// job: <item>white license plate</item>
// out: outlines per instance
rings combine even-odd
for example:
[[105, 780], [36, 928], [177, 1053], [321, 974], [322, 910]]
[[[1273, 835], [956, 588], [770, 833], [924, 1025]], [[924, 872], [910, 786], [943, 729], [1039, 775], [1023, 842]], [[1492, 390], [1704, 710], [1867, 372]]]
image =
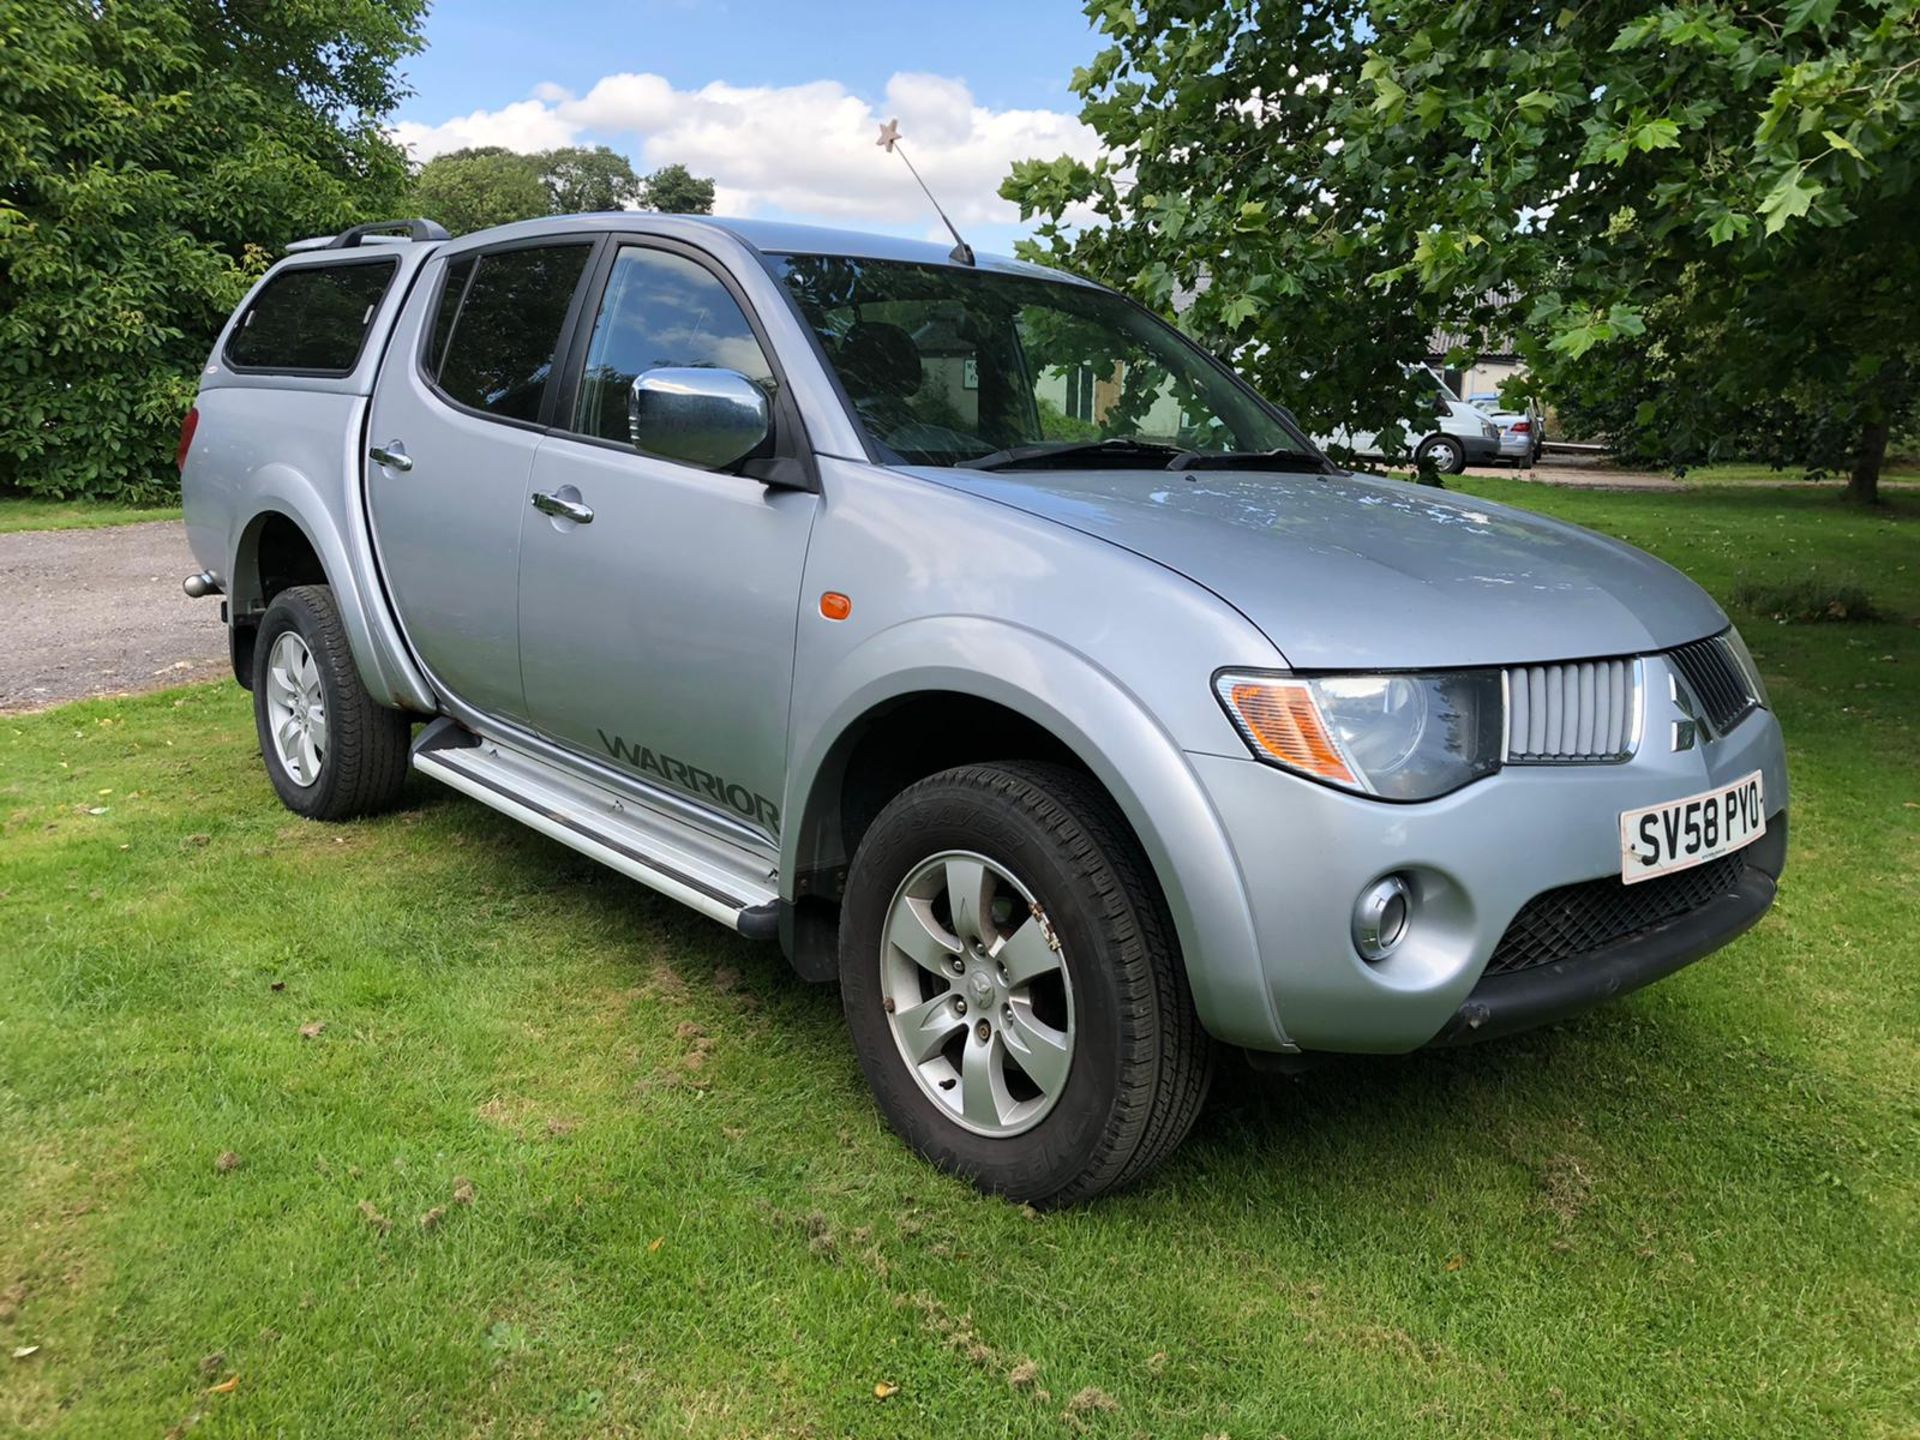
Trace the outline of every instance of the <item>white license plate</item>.
[[1757, 770], [1732, 784], [1692, 796], [1620, 814], [1623, 883], [1630, 884], [1696, 866], [1737, 850], [1766, 833], [1762, 773]]

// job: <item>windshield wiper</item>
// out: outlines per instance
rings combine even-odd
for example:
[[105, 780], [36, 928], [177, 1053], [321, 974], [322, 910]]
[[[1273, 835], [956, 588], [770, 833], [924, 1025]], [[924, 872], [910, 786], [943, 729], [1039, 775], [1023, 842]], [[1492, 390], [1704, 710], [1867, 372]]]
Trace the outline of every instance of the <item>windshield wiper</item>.
[[1186, 452], [1170, 462], [1166, 468], [1176, 471], [1241, 468], [1281, 470], [1299, 473], [1326, 473], [1327, 465], [1323, 457], [1291, 449], [1276, 449], [1265, 451]]
[[1026, 468], [1047, 468], [1061, 462], [1096, 457], [1152, 460], [1161, 468], [1173, 468], [1193, 453], [1172, 445], [1122, 437], [1114, 437], [1096, 441], [1035, 443], [1007, 448], [962, 463], [963, 468], [986, 471]]

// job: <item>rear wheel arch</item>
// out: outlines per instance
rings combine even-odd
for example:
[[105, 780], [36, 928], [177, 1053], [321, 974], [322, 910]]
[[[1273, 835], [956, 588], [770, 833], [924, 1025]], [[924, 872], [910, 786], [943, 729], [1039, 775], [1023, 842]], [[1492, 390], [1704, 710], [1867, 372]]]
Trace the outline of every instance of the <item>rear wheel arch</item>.
[[352, 515], [338, 516], [304, 475], [285, 467], [270, 467], [262, 474], [251, 512], [237, 529], [228, 576], [228, 610], [236, 677], [246, 687], [254, 673], [250, 654], [259, 621], [278, 594], [300, 585], [325, 585], [332, 593], [362, 678], [375, 702], [428, 715], [437, 710], [434, 694], [413, 668], [402, 639], [385, 609], [386, 601], [378, 582], [356, 565], [354, 546], [366, 540], [354, 534]]
[[264, 609], [280, 591], [298, 584], [331, 584], [317, 545], [299, 520], [281, 509], [264, 509], [253, 517], [245, 527], [237, 544], [229, 594], [242, 609]]
[[253, 650], [260, 619], [277, 594], [299, 585], [332, 585], [318, 547], [303, 525], [284, 510], [269, 508], [256, 513], [243, 529], [235, 548], [227, 589], [230, 617], [230, 649], [235, 678], [245, 688], [251, 689], [254, 675]]

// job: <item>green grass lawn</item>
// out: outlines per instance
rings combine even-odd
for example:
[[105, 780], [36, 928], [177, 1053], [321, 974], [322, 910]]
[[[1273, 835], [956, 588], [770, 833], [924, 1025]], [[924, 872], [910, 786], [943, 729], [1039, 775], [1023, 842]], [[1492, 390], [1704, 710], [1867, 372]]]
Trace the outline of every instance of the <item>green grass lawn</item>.
[[[1690, 468], [1681, 478], [1686, 484], [1700, 486], [1760, 483], [1777, 485], [1802, 483], [1807, 479], [1805, 471], [1795, 467], [1777, 469], [1762, 463], [1736, 462]], [[1881, 477], [1884, 482], [1910, 483], [1920, 479], [1920, 465], [1910, 461], [1893, 460], [1885, 466]], [[1845, 487], [1847, 476], [1842, 473], [1831, 473], [1822, 477], [1818, 484], [1837, 489]]]
[[114, 526], [180, 518], [179, 506], [134, 506], [77, 500], [59, 501], [0, 494], [0, 533], [41, 530], [60, 530]]
[[1290, 1081], [1228, 1068], [1191, 1141], [1151, 1183], [1082, 1211], [1042, 1216], [977, 1196], [913, 1161], [880, 1125], [848, 1048], [834, 993], [795, 982], [774, 948], [753, 946], [453, 794], [418, 780], [400, 814], [335, 829], [281, 811], [260, 770], [245, 697], [220, 685], [0, 720], [0, 1434], [452, 1436], [692, 1435], [1905, 1436], [1920, 1426], [1920, 1045], [1920, 502], [1868, 517], [1810, 492], [1585, 493], [1474, 479], [1465, 488], [1559, 513], [1647, 544], [1725, 595], [1743, 581], [1814, 578], [1866, 587], [1884, 621], [1783, 626], [1743, 614], [1793, 747], [1793, 859], [1777, 909], [1732, 949], [1582, 1020], [1480, 1049], [1336, 1065]]

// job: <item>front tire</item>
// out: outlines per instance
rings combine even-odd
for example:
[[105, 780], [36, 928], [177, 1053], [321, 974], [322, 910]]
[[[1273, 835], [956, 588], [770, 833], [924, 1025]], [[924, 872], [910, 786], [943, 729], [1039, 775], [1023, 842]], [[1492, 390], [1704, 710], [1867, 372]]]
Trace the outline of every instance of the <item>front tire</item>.
[[408, 770], [411, 721], [406, 714], [374, 703], [361, 680], [329, 586], [289, 587], [274, 598], [261, 621], [254, 644], [253, 699], [260, 748], [271, 783], [285, 807], [307, 818], [337, 822], [390, 807], [399, 798]]
[[1111, 800], [1085, 776], [1063, 766], [1017, 762], [952, 769], [910, 786], [870, 826], [855, 856], [842, 912], [840, 963], [843, 1005], [863, 1070], [888, 1123], [923, 1157], [985, 1190], [1039, 1205], [1068, 1205], [1131, 1182], [1165, 1159], [1192, 1125], [1210, 1084], [1214, 1045], [1199, 1025], [1166, 909], [1151, 871]]
[[1465, 448], [1455, 439], [1445, 435], [1432, 437], [1422, 444], [1416, 454], [1416, 462], [1423, 462], [1430, 458], [1436, 471], [1444, 475], [1459, 475], [1466, 469]]

